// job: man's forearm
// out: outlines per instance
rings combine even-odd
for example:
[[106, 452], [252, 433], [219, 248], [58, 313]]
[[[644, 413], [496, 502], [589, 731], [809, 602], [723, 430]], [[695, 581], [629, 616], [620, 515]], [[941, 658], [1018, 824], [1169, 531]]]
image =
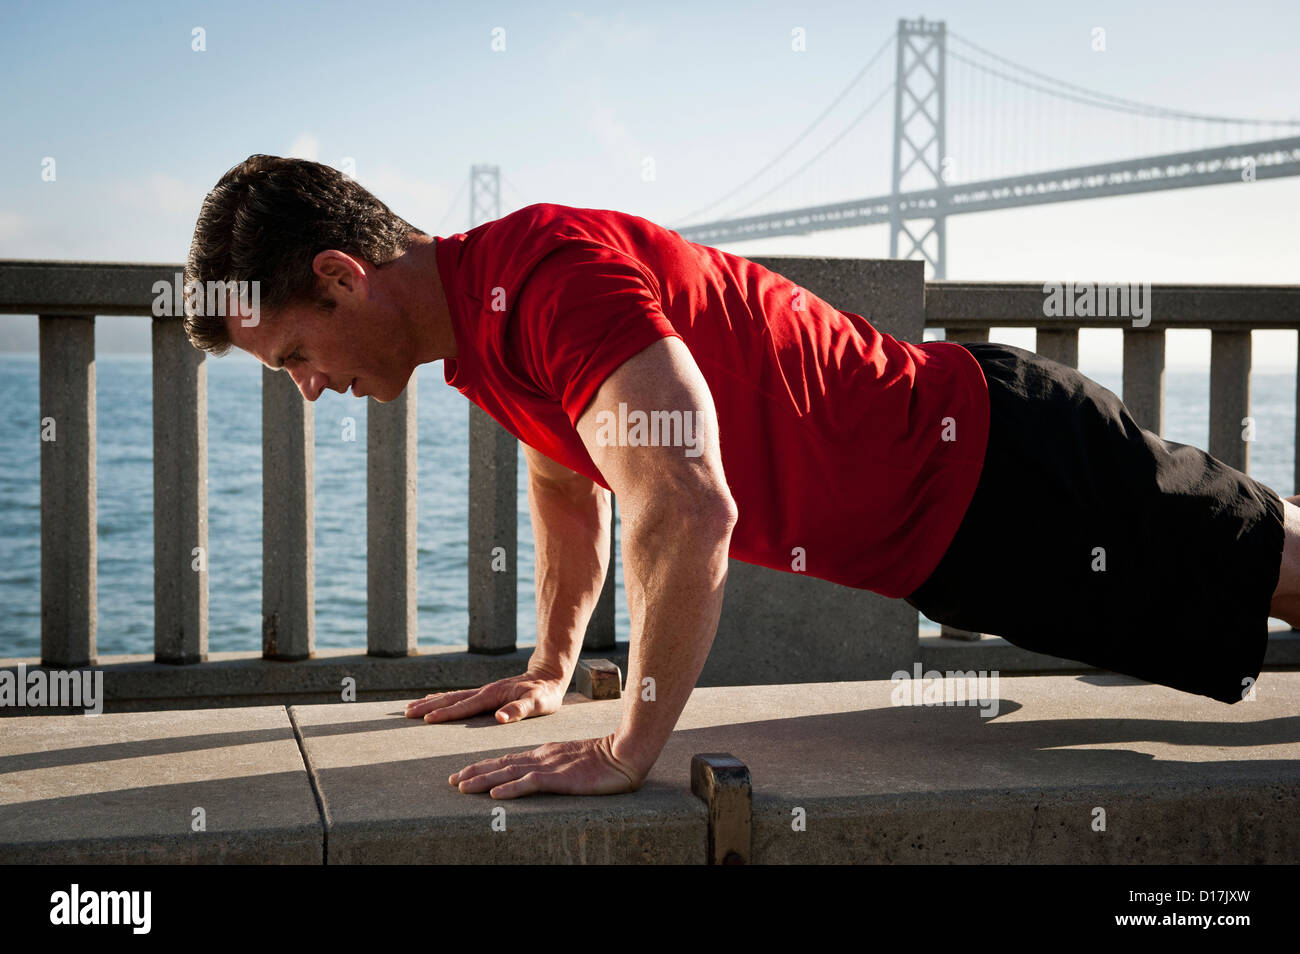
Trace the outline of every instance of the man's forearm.
[[614, 756], [637, 770], [642, 779], [649, 773], [684, 709], [713, 643], [721, 611], [731, 533], [736, 517], [730, 501], [701, 506], [689, 513], [675, 507], [671, 500], [631, 522], [625, 513], [623, 541], [625, 581], [633, 627], [622, 721], [613, 741]]
[[528, 494], [536, 551], [536, 598], [539, 638], [529, 668], [537, 668], [568, 681], [576, 667], [585, 632], [601, 591], [609, 563], [611, 511], [609, 492], [591, 482], [589, 490], [565, 488], [529, 477]]

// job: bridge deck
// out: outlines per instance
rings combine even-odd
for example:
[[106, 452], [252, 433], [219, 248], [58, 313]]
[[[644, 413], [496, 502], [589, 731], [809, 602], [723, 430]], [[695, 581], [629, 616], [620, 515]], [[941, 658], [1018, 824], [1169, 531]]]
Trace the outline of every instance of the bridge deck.
[[[405, 719], [393, 702], [10, 718], [0, 739], [0, 860], [10, 862], [297, 862], [301, 863], [584, 862], [703, 863], [706, 857], [709, 810], [691, 791], [690, 766], [693, 754], [729, 752], [747, 765], [752, 782], [752, 862], [1256, 863], [1300, 861], [1300, 671], [1263, 674], [1255, 698], [1232, 706], [1119, 677], [1026, 676], [1000, 679], [996, 715], [974, 706], [893, 706], [890, 681], [698, 688], [645, 787], [630, 795], [590, 798], [543, 795], [513, 801], [458, 793], [446, 776], [478, 759], [551, 741], [596, 737], [616, 729], [622, 703], [581, 698], [552, 716], [499, 727], [486, 716], [438, 727]], [[206, 831], [193, 831], [200, 808]]]

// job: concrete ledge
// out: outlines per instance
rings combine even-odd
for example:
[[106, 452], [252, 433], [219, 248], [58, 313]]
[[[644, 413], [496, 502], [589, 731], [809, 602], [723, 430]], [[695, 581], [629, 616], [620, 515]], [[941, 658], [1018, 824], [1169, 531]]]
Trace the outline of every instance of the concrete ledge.
[[[1001, 678], [998, 714], [985, 719], [974, 706], [893, 706], [890, 681], [697, 689], [644, 789], [632, 795], [590, 800], [541, 795], [515, 802], [458, 793], [445, 776], [479, 759], [552, 741], [597, 737], [617, 727], [621, 700], [584, 702], [542, 719], [498, 727], [486, 716], [435, 727], [402, 719], [400, 708], [381, 704], [294, 708], [330, 819], [330, 861], [669, 861], [679, 853], [702, 862], [702, 804], [689, 801], [691, 755], [726, 750], [748, 766], [753, 782], [753, 863], [1252, 863], [1300, 861], [1300, 716], [1300, 673], [1268, 673], [1260, 680], [1256, 700], [1231, 705], [1115, 676]], [[654, 809], [663, 827], [654, 853], [645, 852], [644, 809]], [[508, 831], [490, 831], [490, 811], [505, 806]], [[1098, 807], [1104, 811], [1106, 830], [1094, 830]], [[367, 756], [358, 752], [356, 733], [364, 733]]]
[[[696, 753], [730, 753], [745, 765], [752, 785], [749, 858], [754, 863], [1297, 863], [1300, 856], [1300, 672], [1267, 673], [1259, 680], [1255, 699], [1231, 705], [1110, 675], [1001, 677], [995, 705], [895, 705], [901, 686], [888, 681], [697, 688], [660, 760], [640, 792], [608, 797], [535, 796], [512, 801], [459, 793], [445, 781], [452, 772], [483, 758], [550, 742], [597, 737], [617, 728], [624, 700], [589, 701], [573, 693], [558, 714], [500, 727], [487, 715], [438, 726], [403, 718], [400, 703], [365, 702], [295, 707], [9, 719], [0, 742], [0, 861], [10, 862], [597, 863], [705, 863], [710, 819], [705, 803], [691, 793], [691, 761]], [[205, 808], [207, 832], [190, 831], [193, 808]]]
[[[321, 819], [290, 722], [283, 707], [146, 714], [117, 714], [9, 719], [0, 734], [0, 862], [22, 864], [184, 863], [274, 863], [319, 864], [322, 860]], [[202, 809], [206, 831], [192, 831], [196, 808]]]
[[[1230, 705], [1117, 676], [1002, 678], [998, 715], [983, 719], [977, 707], [892, 707], [890, 683], [834, 684], [817, 687], [816, 699], [807, 699], [796, 686], [768, 688], [765, 704], [770, 711], [798, 711], [798, 717], [687, 730], [678, 741], [697, 749], [723, 743], [749, 767], [753, 781], [753, 863], [1294, 863], [1300, 859], [1300, 717], [1300, 673], [1270, 673], [1261, 677], [1255, 701]], [[803, 808], [807, 831], [792, 830], [793, 812]], [[1104, 810], [1105, 831], [1094, 830], [1098, 809]]]
[[650, 780], [635, 794], [595, 797], [541, 795], [509, 800], [494, 799], [488, 794], [463, 794], [448, 784], [448, 775], [482, 759], [556, 742], [599, 737], [618, 728], [621, 700], [592, 701], [570, 692], [562, 710], [549, 716], [498, 726], [490, 713], [456, 723], [432, 725], [403, 717], [403, 706], [385, 702], [291, 708], [327, 815], [328, 863], [442, 864], [457, 863], [543, 864], [552, 863], [641, 864], [704, 864], [707, 833], [705, 805], [670, 771]]

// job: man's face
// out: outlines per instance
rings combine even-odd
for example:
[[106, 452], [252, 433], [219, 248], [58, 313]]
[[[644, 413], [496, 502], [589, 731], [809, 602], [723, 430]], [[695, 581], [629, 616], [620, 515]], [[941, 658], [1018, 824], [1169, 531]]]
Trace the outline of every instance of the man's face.
[[416, 367], [411, 348], [405, 347], [394, 312], [373, 298], [361, 301], [344, 295], [331, 313], [306, 302], [289, 306], [270, 316], [263, 312], [256, 324], [245, 326], [244, 321], [253, 321], [247, 313], [228, 312], [227, 327], [232, 343], [271, 368], [287, 370], [306, 400], [315, 401], [325, 389], [346, 393], [350, 387], [355, 397], [370, 396], [383, 403], [398, 398]]

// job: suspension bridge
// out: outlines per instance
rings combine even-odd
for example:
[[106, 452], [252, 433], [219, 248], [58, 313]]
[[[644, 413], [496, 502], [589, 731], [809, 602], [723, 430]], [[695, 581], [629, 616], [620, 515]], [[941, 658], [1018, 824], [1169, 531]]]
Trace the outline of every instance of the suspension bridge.
[[[891, 258], [923, 258], [929, 278], [947, 278], [946, 222], [949, 216], [1017, 207], [1234, 182], [1249, 182], [1300, 174], [1300, 119], [1213, 115], [1169, 108], [1068, 82], [1019, 64], [935, 21], [905, 19], [816, 118], [773, 157], [715, 201], [668, 225], [689, 240], [709, 245], [889, 223]], [[892, 168], [878, 193], [863, 197], [746, 214], [750, 209], [777, 193], [817, 174], [813, 168], [836, 149], [863, 148], [850, 137], [888, 119], [892, 102]], [[810, 142], [842, 102], [867, 104], [806, 161], [746, 201], [720, 214], [714, 210], [736, 199]], [[469, 178], [471, 225], [499, 216], [499, 166], [475, 165]], [[873, 130], [871, 141], [879, 142], [889, 134], [885, 128]]]

